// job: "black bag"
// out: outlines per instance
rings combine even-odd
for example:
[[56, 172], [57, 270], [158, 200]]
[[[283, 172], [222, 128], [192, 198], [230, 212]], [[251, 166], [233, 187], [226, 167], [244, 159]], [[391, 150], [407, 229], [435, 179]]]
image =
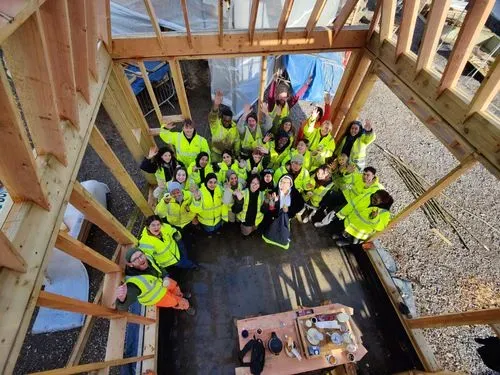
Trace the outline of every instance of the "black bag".
[[287, 213], [280, 211], [279, 215], [264, 231], [262, 237], [265, 242], [272, 245], [278, 246], [284, 249], [288, 249], [290, 242], [290, 236], [289, 217]]
[[[247, 342], [243, 349], [239, 352], [238, 356], [240, 363], [244, 366], [250, 367], [251, 373], [257, 375], [261, 374], [263, 370], [265, 362], [265, 348], [261, 339], [256, 339], [254, 335], [254, 338]], [[251, 349], [251, 358], [250, 362], [243, 362], [243, 358]]]

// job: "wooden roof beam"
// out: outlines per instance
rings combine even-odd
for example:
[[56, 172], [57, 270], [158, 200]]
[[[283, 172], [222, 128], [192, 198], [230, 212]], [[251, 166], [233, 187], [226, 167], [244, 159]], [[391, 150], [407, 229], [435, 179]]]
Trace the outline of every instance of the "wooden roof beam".
[[252, 0], [249, 23], [248, 37], [250, 45], [252, 45], [254, 40], [255, 31], [257, 15], [258, 11], [259, 4], [259, 0]]
[[468, 10], [454, 45], [441, 79], [437, 94], [440, 95], [444, 90], [453, 88], [457, 83], [469, 58], [473, 48], [475, 40], [483, 28], [486, 21], [495, 3], [495, 0], [476, 0], [471, 2], [472, 7]]
[[307, 23], [305, 31], [305, 36], [308, 40], [309, 39], [320, 17], [325, 5], [326, 5], [326, 0], [316, 0], [315, 4]]
[[285, 34], [286, 27], [294, 2], [294, 0], [285, 0], [280, 18], [280, 20], [278, 26], [278, 39], [282, 40]]
[[158, 44], [161, 49], [163, 49], [162, 38], [162, 34], [158, 21], [154, 8], [151, 2], [151, 0], [144, 0], [144, 4], [146, 8], [148, 14], [155, 34], [157, 39]]
[[193, 48], [193, 45], [191, 31], [189, 21], [187, 5], [186, 0], [181, 0], [181, 3], [183, 14], [186, 30], [186, 34], [189, 48]]
[[403, 9], [402, 14], [401, 23], [397, 40], [396, 49], [396, 61], [402, 53], [406, 53], [410, 50], [413, 38], [415, 26], [419, 9], [420, 0], [407, 0], [403, 2]]
[[35, 1], [8, 1], [2, 2], [0, 9], [6, 17], [0, 17], [0, 45], [12, 34], [30, 17], [34, 14], [45, 1], [46, 0], [39, 0]]

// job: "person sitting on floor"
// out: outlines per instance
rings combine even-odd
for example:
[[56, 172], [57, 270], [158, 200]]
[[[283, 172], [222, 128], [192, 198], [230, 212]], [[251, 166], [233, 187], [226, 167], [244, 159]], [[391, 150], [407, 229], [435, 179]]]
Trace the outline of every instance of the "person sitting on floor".
[[158, 215], [152, 215], [145, 219], [145, 226], [139, 238], [139, 243], [138, 247], [146, 254], [152, 257], [161, 268], [167, 268], [173, 266], [180, 268], [191, 269], [199, 269], [198, 265], [189, 259], [183, 242], [181, 233], [170, 225], [162, 222]]
[[157, 199], [162, 196], [166, 188], [166, 183], [173, 178], [177, 166], [183, 166], [183, 164], [175, 159], [174, 150], [169, 146], [158, 148], [156, 145], [150, 148], [148, 156], [144, 158], [140, 166], [140, 169], [148, 173], [154, 173], [157, 181], [157, 188], [154, 189], [153, 196]]
[[254, 232], [262, 221], [264, 216], [262, 210], [264, 202], [264, 193], [260, 189], [260, 179], [258, 175], [251, 175], [248, 183], [248, 187], [243, 192], [237, 191], [236, 194], [236, 201], [233, 206], [233, 211], [241, 224], [240, 227], [242, 235], [246, 237], [247, 236]]
[[200, 152], [197, 156], [194, 162], [191, 163], [188, 168], [189, 184], [190, 186], [195, 185], [198, 187], [203, 183], [207, 174], [213, 172], [212, 166], [209, 162], [209, 157], [208, 153], [204, 152]]
[[[219, 231], [223, 224], [223, 204], [222, 199], [223, 191], [217, 182], [217, 177], [215, 173], [210, 173], [206, 176], [205, 180], [200, 189], [193, 192], [194, 199], [191, 205], [190, 209], [196, 213], [199, 221], [204, 231], [210, 235], [213, 233], [219, 234]], [[227, 216], [224, 220], [227, 220]]]
[[356, 244], [364, 241], [368, 239], [377, 232], [379, 232], [386, 228], [390, 221], [391, 217], [390, 209], [393, 203], [393, 198], [386, 190], [378, 190], [373, 193], [369, 193], [359, 196], [354, 199], [336, 214], [336, 218], [329, 224], [328, 228], [338, 247], [346, 246], [352, 243]]
[[176, 281], [168, 277], [164, 269], [160, 268], [150, 256], [145, 254], [139, 248], [131, 248], [126, 251], [125, 256], [126, 267], [125, 270], [125, 283], [118, 287], [116, 291], [116, 306], [118, 310], [127, 311], [130, 305], [136, 301], [145, 306], [153, 306], [177, 309], [186, 311], [188, 315], [195, 315], [195, 310], [186, 299], [191, 297], [190, 293], [182, 293]]
[[366, 120], [364, 128], [360, 121], [353, 121], [350, 125], [342, 139], [335, 153], [339, 155], [340, 153], [348, 155], [350, 162], [355, 164], [360, 172], [365, 167], [366, 159], [367, 149], [370, 144], [374, 142], [376, 136], [372, 128], [371, 120]]

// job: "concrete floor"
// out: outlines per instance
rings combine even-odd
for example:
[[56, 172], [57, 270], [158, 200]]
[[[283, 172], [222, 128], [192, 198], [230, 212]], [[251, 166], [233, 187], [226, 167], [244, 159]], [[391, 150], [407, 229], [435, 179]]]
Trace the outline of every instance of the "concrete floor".
[[369, 352], [357, 366], [360, 374], [378, 374], [393, 373], [413, 368], [416, 362], [413, 353], [406, 350], [408, 345], [399, 339], [399, 324], [386, 324], [395, 321], [393, 316], [386, 315], [378, 297], [371, 294], [374, 284], [366, 279], [360, 269], [356, 258], [352, 253], [332, 247], [333, 242], [324, 231], [315, 228], [310, 224], [302, 225], [295, 222], [292, 227], [292, 243], [288, 251], [267, 245], [256, 235], [248, 239], [242, 239], [236, 226], [228, 224], [220, 236], [209, 239], [200, 235], [190, 255], [203, 265], [203, 270], [176, 275], [184, 289], [193, 293], [192, 301], [197, 310], [196, 317], [191, 317], [184, 313], [164, 309], [160, 314], [159, 373], [178, 374], [233, 374], [237, 364], [238, 341], [235, 321], [242, 318], [291, 310], [301, 306], [316, 306], [327, 300], [353, 307], [355, 321], [363, 333], [363, 341]]

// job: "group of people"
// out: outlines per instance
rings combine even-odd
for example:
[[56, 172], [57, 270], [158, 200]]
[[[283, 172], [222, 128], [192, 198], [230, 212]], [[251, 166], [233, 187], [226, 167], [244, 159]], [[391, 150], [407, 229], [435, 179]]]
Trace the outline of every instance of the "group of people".
[[330, 96], [326, 94], [324, 107], [316, 106], [311, 115], [300, 127], [293, 124], [290, 111], [307, 89], [311, 81], [309, 78], [294, 96], [290, 96], [286, 86], [278, 86], [275, 80], [271, 85], [267, 103], [261, 107], [261, 121], [249, 105], [245, 106], [243, 115], [235, 123], [232, 111], [222, 104], [224, 94], [217, 90], [208, 119], [211, 135], [211, 142], [198, 134], [191, 119], [185, 119], [181, 131], [175, 131], [174, 123], [162, 123], [160, 130], [150, 132], [159, 136], [166, 146], [152, 148], [140, 166], [144, 171], [155, 174], [158, 185], [153, 194], [157, 201], [155, 215], [147, 218], [137, 246], [126, 251], [126, 281], [117, 291], [117, 308], [125, 309], [137, 299], [141, 304], [175, 308], [194, 312], [188, 301], [189, 295], [183, 294], [176, 282], [167, 276], [169, 267], [198, 269], [199, 265], [187, 257], [193, 237], [202, 230], [209, 237], [220, 233], [224, 223], [238, 223], [243, 237], [259, 233], [266, 242], [287, 248], [291, 236], [280, 242], [269, 230], [278, 224], [286, 227], [289, 235], [289, 222], [294, 219], [303, 224], [310, 222], [316, 227], [327, 227], [339, 247], [361, 242], [388, 226], [393, 199], [378, 180], [376, 168], [365, 166], [368, 147], [376, 138], [370, 121], [353, 121], [337, 146], [335, 141], [330, 120]]

